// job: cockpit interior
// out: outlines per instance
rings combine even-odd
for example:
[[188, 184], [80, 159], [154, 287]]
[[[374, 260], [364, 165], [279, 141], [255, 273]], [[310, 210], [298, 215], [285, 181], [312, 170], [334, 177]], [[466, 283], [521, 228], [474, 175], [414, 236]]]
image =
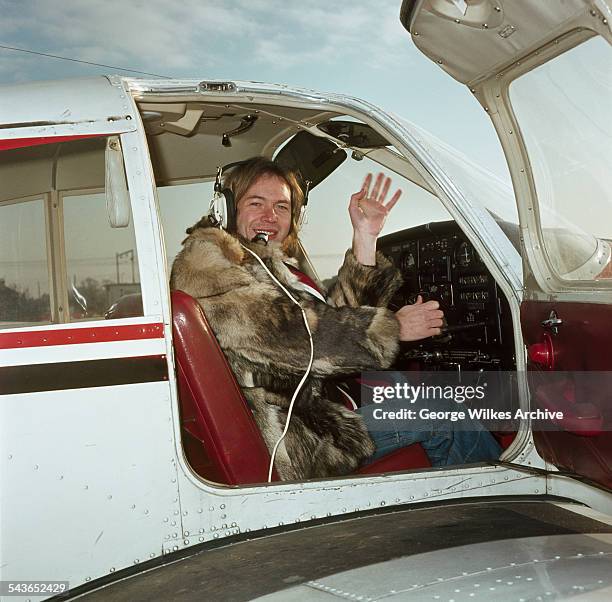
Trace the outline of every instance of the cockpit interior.
[[[415, 301], [418, 295], [439, 302], [446, 320], [442, 335], [418, 343], [404, 344], [393, 368], [421, 374], [445, 370], [460, 382], [463, 374], [496, 371], [500, 374], [515, 371], [515, 345], [510, 304], [471, 242], [441, 204], [416, 168], [393, 147], [375, 128], [354, 116], [292, 107], [193, 103], [158, 103], [144, 98], [139, 104], [148, 139], [162, 213], [189, 208], [193, 223], [205, 212], [212, 193], [211, 184], [218, 167], [261, 154], [295, 170], [309, 186], [308, 220], [301, 238], [302, 248], [301, 269], [318, 282], [329, 286], [350, 242], [347, 202], [351, 193], [358, 189], [366, 173], [382, 171], [391, 176], [395, 185], [404, 188], [405, 206], [394, 215], [377, 245], [401, 272], [405, 282], [390, 304], [390, 310]], [[197, 422], [198, 404], [195, 400], [187, 411], [187, 454], [192, 464], [203, 477], [211, 469], [204, 454], [198, 453], [198, 442], [206, 438], [192, 426]], [[420, 455], [378, 467], [378, 471], [427, 467], [428, 461]], [[519, 406], [514, 386], [499, 386], [500, 405], [508, 409]], [[510, 445], [516, 433], [503, 428], [496, 435], [504, 448]], [[209, 182], [202, 194], [189, 184]], [[168, 260], [179, 250], [167, 248]], [[513, 233], [512, 224], [504, 223], [505, 229]], [[224, 481], [239, 482], [226, 475]], [[179, 227], [191, 225], [188, 218]]]

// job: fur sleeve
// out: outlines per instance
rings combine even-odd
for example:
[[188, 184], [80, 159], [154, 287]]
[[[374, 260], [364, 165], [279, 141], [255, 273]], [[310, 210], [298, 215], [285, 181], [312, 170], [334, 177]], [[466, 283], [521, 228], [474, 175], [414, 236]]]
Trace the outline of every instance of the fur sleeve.
[[[262, 369], [270, 373], [303, 374], [310, 356], [309, 341], [300, 309], [266, 283], [257, 283], [228, 293], [199, 300], [224, 352], [231, 358], [233, 365], [240, 365], [255, 371]], [[356, 308], [346, 307], [337, 308], [315, 301], [303, 301], [313, 338], [314, 350], [313, 374], [324, 377], [333, 375], [386, 368], [393, 362], [399, 346], [399, 324], [393, 313], [383, 308], [365, 307]]]
[[367, 306], [386, 307], [395, 292], [402, 284], [401, 272], [380, 252], [376, 252], [376, 266], [366, 266], [358, 262], [352, 251], [347, 250], [344, 262], [339, 271], [338, 276], [328, 293], [328, 298], [337, 307], [345, 306], [356, 307], [367, 305]]

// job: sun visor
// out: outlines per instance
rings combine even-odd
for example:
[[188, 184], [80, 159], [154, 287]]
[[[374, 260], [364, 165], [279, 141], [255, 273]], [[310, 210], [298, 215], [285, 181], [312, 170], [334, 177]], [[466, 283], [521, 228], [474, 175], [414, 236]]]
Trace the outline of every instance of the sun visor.
[[319, 124], [318, 128], [349, 146], [364, 149], [382, 148], [390, 146], [390, 142], [387, 140], [369, 125], [364, 123], [351, 121], [335, 120], [331, 120], [327, 122]]
[[347, 159], [347, 152], [328, 139], [316, 136], [303, 130], [293, 137], [279, 152], [274, 161], [283, 167], [293, 170], [298, 173], [304, 182], [310, 182], [308, 190], [311, 190], [326, 178]]

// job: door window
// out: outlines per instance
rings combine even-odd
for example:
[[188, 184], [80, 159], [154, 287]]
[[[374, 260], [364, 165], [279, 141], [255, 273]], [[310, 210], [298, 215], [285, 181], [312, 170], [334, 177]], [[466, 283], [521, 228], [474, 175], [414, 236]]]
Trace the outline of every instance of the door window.
[[22, 324], [50, 322], [51, 310], [49, 288], [49, 270], [46, 246], [45, 207], [43, 199], [39, 198], [18, 203], [0, 204], [0, 327], [6, 328]]
[[106, 199], [104, 193], [67, 195], [62, 197], [67, 286], [71, 321], [82, 319], [103, 318], [107, 309], [121, 297], [132, 294], [140, 293], [140, 283], [136, 245], [133, 227], [111, 228], [106, 212]]
[[103, 136], [83, 139], [20, 147], [0, 152], [0, 326], [5, 328], [33, 323], [64, 322], [87, 319], [102, 319], [111, 305], [121, 297], [141, 292], [133, 219], [126, 226], [114, 227], [110, 225], [105, 188], [105, 152], [107, 139]]
[[526, 145], [536, 188], [542, 238], [550, 267], [560, 277], [567, 280], [595, 280], [612, 278], [612, 120], [609, 115], [612, 104], [612, 50], [605, 40], [598, 35], [517, 79], [510, 85], [510, 99]]

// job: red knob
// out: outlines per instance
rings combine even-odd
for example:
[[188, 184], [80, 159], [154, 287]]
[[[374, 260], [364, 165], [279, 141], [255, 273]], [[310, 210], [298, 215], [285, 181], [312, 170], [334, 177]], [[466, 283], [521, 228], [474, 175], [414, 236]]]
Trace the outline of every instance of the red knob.
[[554, 351], [552, 339], [546, 332], [543, 336], [543, 341], [538, 343], [531, 344], [528, 348], [528, 354], [530, 361], [544, 367], [551, 371], [554, 367]]

